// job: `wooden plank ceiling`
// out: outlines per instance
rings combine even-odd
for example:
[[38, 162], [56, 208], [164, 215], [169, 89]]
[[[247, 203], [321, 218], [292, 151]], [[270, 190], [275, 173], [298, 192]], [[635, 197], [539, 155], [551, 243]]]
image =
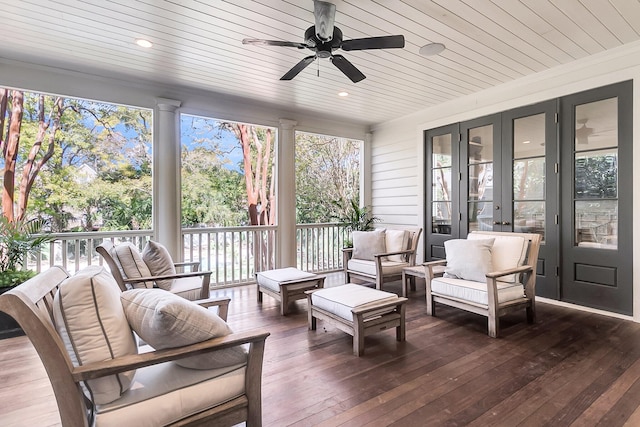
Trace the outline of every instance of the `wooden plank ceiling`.
[[[171, 85], [185, 86], [270, 103], [285, 109], [344, 118], [357, 123], [372, 124], [383, 122], [462, 96], [640, 39], [640, 0], [336, 0], [336, 25], [343, 31], [345, 39], [398, 34], [406, 36], [405, 49], [340, 52], [368, 77], [355, 85], [326, 59], [317, 60], [292, 81], [279, 81], [282, 75], [311, 51], [285, 47], [242, 45], [241, 40], [248, 37], [302, 42], [305, 29], [314, 24], [313, 2], [308, 0], [1, 0], [0, 57], [134, 80], [145, 79]], [[447, 49], [438, 56], [426, 57], [419, 55], [419, 47], [431, 42], [445, 43]], [[137, 37], [153, 41], [153, 48], [143, 49], [133, 43]], [[349, 97], [338, 98], [339, 91], [349, 92]]]

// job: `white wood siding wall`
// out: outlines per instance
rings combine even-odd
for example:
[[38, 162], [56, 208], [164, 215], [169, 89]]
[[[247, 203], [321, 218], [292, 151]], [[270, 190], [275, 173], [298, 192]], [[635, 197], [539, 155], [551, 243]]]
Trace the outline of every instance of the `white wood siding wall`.
[[[375, 126], [372, 130], [372, 191], [373, 211], [387, 222], [424, 226], [423, 202], [423, 131], [444, 125], [475, 118], [625, 80], [634, 80], [634, 162], [640, 165], [640, 42], [629, 45], [583, 59], [505, 84], [431, 108], [421, 110], [409, 116]], [[635, 190], [634, 204], [634, 247], [633, 264], [638, 267], [634, 272], [634, 321], [640, 321], [640, 193]], [[640, 169], [636, 169], [633, 178], [634, 189], [640, 189]]]

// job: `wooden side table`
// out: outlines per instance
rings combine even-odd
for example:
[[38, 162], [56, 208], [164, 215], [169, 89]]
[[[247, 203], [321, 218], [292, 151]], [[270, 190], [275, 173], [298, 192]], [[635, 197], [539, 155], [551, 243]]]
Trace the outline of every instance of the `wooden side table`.
[[[421, 265], [415, 266], [407, 267], [403, 268], [402, 273], [402, 296], [407, 297], [409, 285], [412, 291], [416, 291], [415, 279], [420, 278], [425, 279], [425, 267]], [[442, 275], [444, 272], [444, 266], [435, 266], [434, 269], [435, 274]]]

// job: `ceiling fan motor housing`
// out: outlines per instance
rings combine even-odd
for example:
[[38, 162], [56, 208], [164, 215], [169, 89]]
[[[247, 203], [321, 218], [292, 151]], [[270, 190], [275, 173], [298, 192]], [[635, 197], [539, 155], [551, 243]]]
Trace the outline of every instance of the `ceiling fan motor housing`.
[[324, 42], [316, 37], [316, 27], [311, 25], [305, 32], [304, 38], [307, 45], [311, 50], [315, 50], [318, 58], [327, 58], [331, 57], [332, 51], [340, 48], [342, 41], [342, 32], [338, 27], [334, 27], [332, 39], [330, 41]]

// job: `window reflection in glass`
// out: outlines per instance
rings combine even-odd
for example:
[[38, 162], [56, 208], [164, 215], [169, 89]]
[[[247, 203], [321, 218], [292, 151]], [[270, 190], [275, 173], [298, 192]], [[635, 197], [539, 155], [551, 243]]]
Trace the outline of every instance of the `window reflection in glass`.
[[514, 202], [514, 232], [537, 233], [541, 235], [543, 241], [544, 241], [545, 231], [545, 201], [536, 201], [532, 202]]
[[513, 183], [514, 200], [543, 200], [545, 197], [545, 158], [533, 158], [535, 159], [518, 160], [514, 160]]
[[452, 134], [446, 134], [433, 137], [432, 142], [432, 232], [440, 234], [450, 234], [451, 230], [452, 206], [451, 202], [452, 158]]
[[489, 231], [493, 230], [493, 202], [474, 201], [468, 203], [468, 214], [469, 220], [468, 225], [469, 231]]
[[618, 168], [618, 152], [616, 148], [612, 150], [604, 150], [576, 153], [575, 158], [575, 199], [600, 198], [617, 198]]
[[575, 245], [582, 247], [591, 247], [605, 249], [617, 249], [618, 231], [618, 104], [617, 97], [575, 106], [574, 176], [574, 197]]
[[468, 142], [468, 160], [469, 164], [478, 163], [489, 162], [493, 161], [493, 124], [481, 127], [469, 129]]
[[484, 164], [479, 164], [469, 165], [469, 191], [468, 200], [493, 200], [493, 163], [486, 163]]
[[575, 201], [575, 216], [576, 220], [575, 225], [575, 245], [582, 247], [592, 247], [606, 249], [617, 249], [618, 231], [618, 204], [617, 200], [588, 200], [588, 201]]

